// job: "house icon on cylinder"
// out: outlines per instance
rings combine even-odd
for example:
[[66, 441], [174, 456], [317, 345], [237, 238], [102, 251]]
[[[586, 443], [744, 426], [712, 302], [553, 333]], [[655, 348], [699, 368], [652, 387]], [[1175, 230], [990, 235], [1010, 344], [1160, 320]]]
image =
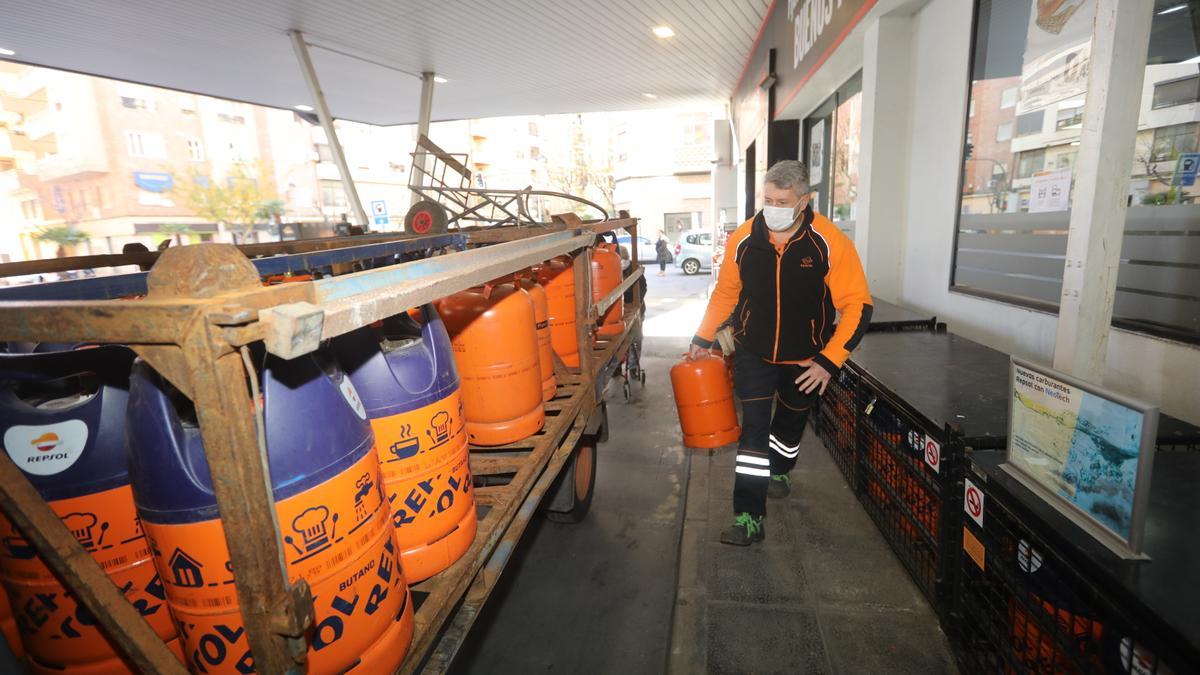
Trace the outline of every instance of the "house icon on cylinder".
[[176, 586], [193, 588], [203, 586], [203, 578], [201, 570], [202, 565], [180, 549], [176, 547], [168, 562]]

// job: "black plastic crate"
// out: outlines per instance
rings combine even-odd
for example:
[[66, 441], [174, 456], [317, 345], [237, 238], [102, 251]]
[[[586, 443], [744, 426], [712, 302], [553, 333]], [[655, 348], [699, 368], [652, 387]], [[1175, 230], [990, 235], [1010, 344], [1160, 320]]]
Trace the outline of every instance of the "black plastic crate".
[[873, 311], [868, 328], [869, 332], [929, 331], [938, 331], [938, 325], [935, 316], [927, 316], [900, 306], [874, 298], [873, 303]]
[[832, 378], [817, 408], [816, 425], [818, 435], [824, 443], [852, 490], [856, 490], [857, 483], [855, 467], [856, 462], [857, 430], [857, 394], [859, 375], [849, 367], [844, 367]]
[[[857, 466], [859, 498], [889, 544], [939, 615], [947, 612], [951, 604], [955, 548], [947, 543], [947, 521], [951, 528], [961, 499], [956, 488], [962, 460], [962, 446], [947, 430], [934, 428], [931, 423], [877, 389], [864, 378], [859, 387], [860, 414], [857, 420], [858, 441]], [[926, 460], [929, 441], [938, 449], [931, 462]]]
[[1079, 554], [1061, 540], [1061, 536], [1020, 505], [1011, 495], [977, 469], [967, 469], [966, 478], [982, 495], [982, 528], [972, 518], [962, 518], [952, 620], [947, 622], [962, 673], [1036, 673], [1174, 675], [1197, 672], [1196, 654], [1178, 650], [1178, 641], [1164, 638], [1165, 632], [1150, 613], [1135, 611], [1128, 600], [1120, 600], [1110, 584], [1097, 584]]
[[1200, 428], [1164, 414], [1160, 414], [1158, 426], [1157, 452], [1200, 452]]

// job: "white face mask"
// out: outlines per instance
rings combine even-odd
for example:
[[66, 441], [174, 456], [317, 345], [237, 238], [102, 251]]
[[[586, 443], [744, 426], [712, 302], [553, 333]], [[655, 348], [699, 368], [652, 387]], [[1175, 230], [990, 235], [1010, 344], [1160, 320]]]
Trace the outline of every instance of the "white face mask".
[[763, 216], [767, 227], [772, 231], [783, 231], [788, 229], [794, 222], [796, 217], [794, 207], [785, 207], [763, 206]]

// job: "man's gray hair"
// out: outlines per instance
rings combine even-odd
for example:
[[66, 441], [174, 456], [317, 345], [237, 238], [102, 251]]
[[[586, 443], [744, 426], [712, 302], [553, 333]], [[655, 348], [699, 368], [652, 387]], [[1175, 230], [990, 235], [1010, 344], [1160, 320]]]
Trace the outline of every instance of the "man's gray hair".
[[809, 173], [806, 165], [796, 160], [782, 160], [777, 162], [766, 172], [764, 180], [782, 189], [792, 189], [801, 196], [808, 192], [809, 184]]

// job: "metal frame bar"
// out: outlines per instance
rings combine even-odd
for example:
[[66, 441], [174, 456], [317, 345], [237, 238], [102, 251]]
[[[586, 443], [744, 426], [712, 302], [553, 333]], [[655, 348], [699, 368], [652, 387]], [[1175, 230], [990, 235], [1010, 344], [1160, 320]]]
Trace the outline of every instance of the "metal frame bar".
[[337, 135], [333, 117], [330, 112], [314, 66], [311, 60], [303, 34], [297, 30], [290, 30], [289, 34], [297, 59], [313, 100], [320, 123], [325, 132], [330, 149], [341, 176], [343, 187], [358, 220], [364, 229], [368, 229], [370, 224], [354, 184], [344, 152]]
[[612, 291], [598, 302], [594, 303], [590, 311], [592, 322], [597, 319], [621, 298], [628, 289], [644, 277], [644, 268], [639, 266]]
[[[183, 247], [165, 250], [147, 279], [148, 297], [136, 301], [0, 302], [0, 340], [88, 341], [127, 344], [195, 403], [232, 563], [238, 571], [237, 591], [249, 641], [259, 672], [299, 672], [305, 667], [304, 633], [312, 618], [312, 602], [306, 583], [289, 583], [285, 570], [264, 448], [259, 446], [254, 410], [238, 348], [262, 339], [270, 351], [287, 359], [314, 349], [321, 339], [338, 335], [434, 299], [564, 253], [579, 251], [575, 259], [577, 319], [583, 376], [565, 376], [563, 386], [579, 390], [553, 416], [562, 427], [596, 398], [594, 354], [588, 313], [592, 306], [589, 248], [597, 232], [636, 226], [634, 221], [618, 220], [563, 229], [539, 236], [520, 238], [530, 231], [511, 228], [492, 237], [494, 246], [316, 281], [262, 287], [258, 270], [235, 246], [220, 244]], [[98, 616], [107, 612], [104, 596], [93, 593], [87, 580], [105, 578], [96, 561], [34, 538], [39, 554], [52, 565], [71, 564], [63, 579], [85, 607]], [[58, 519], [44, 500], [23, 498], [19, 481], [8, 480], [0, 470], [0, 506], [13, 522], [41, 525]], [[490, 503], [507, 528], [517, 510], [516, 491], [528, 492], [552, 451], [547, 443], [541, 457], [520, 467], [507, 498], [500, 490], [479, 489], [480, 503]], [[117, 645], [137, 663], [154, 663], [162, 642], [127, 624], [128, 638]], [[471, 578], [462, 566], [443, 576], [446, 598], [459, 598]], [[602, 343], [600, 356], [625, 344], [625, 340]], [[424, 631], [439, 625], [426, 622]]]
[[[451, 247], [465, 248], [467, 238], [457, 233], [416, 237], [396, 238], [377, 243], [369, 243], [254, 259], [252, 262], [262, 276], [303, 272], [335, 265], [432, 249]], [[147, 272], [132, 273], [0, 288], [0, 301], [45, 300], [100, 300], [146, 294]], [[345, 244], [361, 243], [361, 241], [350, 241]]]
[[[421, 89], [418, 118], [418, 139], [427, 138], [431, 121], [433, 97], [435, 84], [435, 73], [427, 71], [421, 74]], [[413, 153], [411, 167], [415, 169], [419, 164], [423, 172], [426, 160], [426, 153]], [[422, 195], [410, 185], [411, 193], [410, 201], [414, 204], [421, 199]], [[410, 176], [414, 175], [410, 170]]]

